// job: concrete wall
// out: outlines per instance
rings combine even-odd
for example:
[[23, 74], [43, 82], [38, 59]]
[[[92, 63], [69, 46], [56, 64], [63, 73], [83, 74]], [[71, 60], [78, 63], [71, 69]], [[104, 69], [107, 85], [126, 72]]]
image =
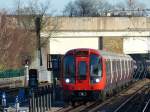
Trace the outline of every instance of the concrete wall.
[[53, 24], [52, 26], [52, 23], [55, 23], [56, 26], [57, 23], [57, 27], [58, 26], [56, 30], [61, 31], [90, 31], [88, 30], [93, 31], [97, 30], [99, 31], [101, 30], [106, 31], [113, 30], [113, 31], [117, 30], [118, 31], [138, 30], [138, 31], [145, 30], [149, 28], [150, 28], [150, 18], [148, 17], [53, 17], [55, 18], [50, 18], [47, 27], [46, 26], [45, 31], [48, 30], [52, 29], [52, 27], [55, 25]]
[[126, 54], [130, 54], [143, 53], [148, 53], [148, 52], [150, 49], [150, 43], [149, 45], [150, 41], [150, 38], [148, 37], [137, 37], [139, 38], [134, 37], [130, 37], [128, 38], [124, 38], [123, 48], [123, 52]]
[[[90, 38], [86, 36], [87, 37], [83, 37], [81, 32], [88, 33], [93, 31], [102, 32], [106, 32], [113, 31], [117, 32], [134, 31], [139, 32], [138, 36], [139, 35], [144, 36], [142, 35], [143, 31], [149, 31], [150, 27], [150, 18], [148, 17], [56, 17], [52, 18], [49, 18], [49, 25], [45, 29], [45, 31], [50, 31], [54, 25], [57, 25], [57, 28], [52, 30], [57, 30], [56, 32], [63, 32], [62, 35], [64, 35], [68, 36], [67, 38], [64, 36], [56, 36], [55, 34], [56, 38], [51, 40], [50, 41], [50, 53], [53, 54], [63, 54], [68, 50], [74, 48], [85, 47], [94, 48], [98, 49], [98, 41], [95, 40], [95, 37], [98, 36], [98, 35], [92, 37], [92, 35]], [[121, 37], [120, 38], [121, 35], [117, 37], [110, 34], [108, 38], [104, 36], [104, 49], [109, 51], [121, 53], [136, 53], [140, 52], [142, 53], [148, 50], [150, 50], [148, 43], [150, 39], [148, 38], [142, 42], [142, 41], [136, 41], [134, 38], [134, 42], [132, 42], [128, 38], [123, 40], [122, 38], [124, 38], [129, 37], [125, 35]], [[138, 50], [132, 48], [133, 43], [135, 42], [134, 46], [139, 42], [139, 46]], [[82, 40], [81, 38], [76, 39], [78, 38], [72, 37], [74, 36], [74, 32], [77, 32], [76, 35], [82, 36]], [[63, 33], [66, 32], [70, 33], [70, 38], [67, 34]], [[98, 33], [100, 37], [101, 36], [98, 32], [97, 35]], [[52, 25], [52, 23], [56, 23], [54, 24]], [[89, 42], [92, 41], [94, 42]]]
[[51, 38], [50, 41], [50, 54], [65, 54], [68, 50], [76, 48], [89, 48], [98, 49], [98, 38], [94, 37], [96, 38], [82, 38], [84, 37], [80, 38], [81, 37], [77, 38], [73, 37], [71, 38]]
[[[76, 38], [76, 37], [67, 38], [63, 37], [65, 38], [51, 38], [50, 41], [50, 54], [65, 54], [68, 50], [76, 48], [88, 48], [99, 49], [99, 46], [100, 44], [98, 40], [98, 37], [87, 37], [89, 38], [84, 37], [80, 37]], [[119, 37], [114, 38], [110, 37], [104, 37], [103, 40], [103, 49], [108, 51], [120, 53], [123, 53], [123, 39]]]
[[[150, 17], [51, 17], [48, 20], [47, 26], [45, 27], [45, 30], [43, 32], [50, 32], [50, 30], [55, 30], [56, 34], [54, 34], [56, 38], [54, 38], [50, 40], [50, 52], [51, 54], [64, 54], [66, 51], [73, 48], [86, 47], [98, 49], [98, 39], [95, 38], [99, 36], [103, 36], [100, 34], [102, 32], [105, 33], [105, 32], [109, 34], [107, 35], [107, 37], [104, 36], [104, 49], [112, 52], [127, 53], [144, 53], [145, 51], [150, 51], [150, 44], [149, 44], [150, 38], [149, 37], [145, 37], [143, 36], [143, 33], [144, 31], [148, 31], [149, 32], [149, 29], [150, 29]], [[129, 37], [127, 33], [126, 35], [122, 35], [122, 37], [121, 37], [121, 33], [118, 32], [125, 32], [125, 31], [130, 33], [132, 32], [134, 34], [135, 32], [132, 32], [132, 31], [135, 31], [138, 32], [139, 37], [136, 38], [142, 38], [145, 39], [145, 38], [148, 38], [146, 40], [143, 41], [140, 41], [140, 39], [135, 39], [136, 37], [134, 37], [134, 39], [132, 37], [129, 39]], [[92, 32], [97, 32], [96, 35], [92, 37]], [[59, 33], [62, 32], [61, 36], [58, 36]], [[149, 33], [145, 35], [150, 36], [150, 34]], [[115, 32], [112, 34], [112, 33], [108, 33], [110, 31], [110, 32]], [[69, 37], [68, 34], [65, 34], [66, 32], [69, 33]], [[77, 38], [79, 37], [82, 36], [82, 38]], [[116, 33], [115, 37], [113, 34], [115, 34]], [[119, 33], [120, 35], [116, 34]], [[88, 34], [91, 34], [88, 36]], [[65, 37], [65, 35], [68, 37]], [[86, 35], [86, 36], [83, 36], [83, 35]], [[83, 32], [82, 34], [81, 32]], [[76, 37], [74, 37], [76, 35]], [[138, 50], [136, 48], [138, 48]], [[124, 39], [121, 39], [124, 38]], [[137, 47], [134, 47], [137, 46]], [[117, 37], [116, 36], [117, 35]]]
[[123, 38], [119, 37], [114, 38], [112, 37], [104, 37], [103, 42], [104, 46], [104, 50], [105, 50], [118, 53], [123, 53]]

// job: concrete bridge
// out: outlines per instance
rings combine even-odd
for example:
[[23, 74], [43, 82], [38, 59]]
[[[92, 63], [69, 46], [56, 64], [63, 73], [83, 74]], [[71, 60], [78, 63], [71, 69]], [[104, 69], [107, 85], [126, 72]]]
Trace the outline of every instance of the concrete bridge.
[[[106, 50], [110, 51], [123, 53], [127, 54], [144, 53], [148, 53], [150, 50], [150, 18], [148, 17], [70, 17], [56, 17], [52, 18], [49, 18], [49, 23], [45, 29], [41, 34], [44, 37], [49, 35], [48, 31], [49, 32], [55, 32], [51, 34], [53, 38], [50, 39], [50, 53], [53, 54], [63, 54], [68, 50], [73, 48], [86, 47], [91, 48], [100, 49], [101, 46]], [[55, 23], [55, 27], [57, 26], [56, 30], [49, 24]], [[101, 45], [103, 42], [103, 46]]]

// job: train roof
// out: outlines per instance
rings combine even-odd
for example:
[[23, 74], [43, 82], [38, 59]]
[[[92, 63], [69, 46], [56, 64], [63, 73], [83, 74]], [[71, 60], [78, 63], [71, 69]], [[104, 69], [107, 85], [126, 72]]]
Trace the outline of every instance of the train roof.
[[104, 57], [106, 59], [119, 59], [117, 58], [121, 59], [124, 59], [133, 60], [131, 57], [131, 56], [123, 54], [116, 53], [107, 51], [94, 49], [88, 48], [76, 48], [78, 49], [73, 49], [69, 50], [66, 54], [73, 51], [78, 50], [87, 50], [96, 52], [100, 55]]
[[120, 58], [121, 59], [125, 59], [132, 60], [131, 56], [124, 54], [115, 53], [107, 51], [101, 50], [99, 51], [100, 55], [102, 55], [104, 58], [109, 59], [116, 59]]

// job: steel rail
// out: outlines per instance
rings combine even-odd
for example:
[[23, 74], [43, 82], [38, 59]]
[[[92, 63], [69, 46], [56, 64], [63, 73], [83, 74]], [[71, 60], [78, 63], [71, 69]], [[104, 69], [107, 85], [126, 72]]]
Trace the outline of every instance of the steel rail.
[[143, 86], [138, 90], [134, 93], [133, 94], [132, 96], [131, 96], [125, 101], [114, 111], [112, 112], [120, 112], [118, 111], [122, 108], [130, 101], [137, 95], [139, 95], [137, 94], [143, 90], [144, 90], [146, 89], [142, 87], [145, 87], [145, 85]]
[[142, 112], [146, 112], [147, 108], [148, 110], [148, 105], [150, 105], [150, 99], [149, 99], [144, 108]]
[[[95, 112], [100, 108], [105, 105], [109, 102], [115, 99], [116, 97], [116, 95], [115, 95], [113, 96], [112, 96], [104, 101], [105, 102], [102, 102], [98, 105], [88, 111], [89, 112]], [[118, 94], [124, 93], [125, 91], [129, 90], [134, 87], [137, 83], [138, 81], [138, 83], [142, 81], [142, 80], [135, 81], [137, 80], [135, 80], [133, 84], [131, 84], [128, 88], [124, 89], [120, 92]], [[131, 94], [135, 94], [138, 90], [143, 88], [145, 86], [143, 86], [136, 91]]]

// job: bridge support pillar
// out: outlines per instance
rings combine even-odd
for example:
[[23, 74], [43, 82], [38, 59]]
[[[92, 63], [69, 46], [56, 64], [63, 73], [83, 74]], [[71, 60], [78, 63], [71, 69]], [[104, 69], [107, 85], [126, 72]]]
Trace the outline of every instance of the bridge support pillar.
[[100, 36], [98, 42], [99, 50], [103, 50], [103, 38], [104, 37]]

